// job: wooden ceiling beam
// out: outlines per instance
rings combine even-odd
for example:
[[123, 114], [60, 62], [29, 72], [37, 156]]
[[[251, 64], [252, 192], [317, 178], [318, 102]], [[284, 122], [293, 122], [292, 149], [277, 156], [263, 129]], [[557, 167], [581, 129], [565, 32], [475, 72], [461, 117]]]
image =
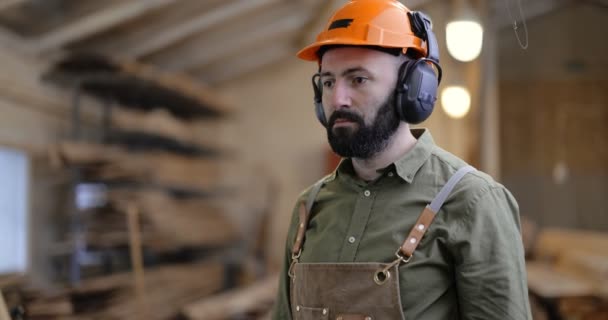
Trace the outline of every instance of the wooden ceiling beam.
[[22, 4], [26, 2], [26, 0], [2, 0], [0, 3], [0, 10], [3, 10], [8, 8], [11, 7]]
[[[183, 60], [181, 65], [178, 71], [183, 71], [185, 72], [192, 71], [198, 67], [207, 65], [216, 60], [220, 59], [236, 52], [249, 52], [248, 48], [254, 47], [260, 43], [268, 43], [278, 38], [283, 38], [287, 35], [291, 35], [296, 33], [308, 19], [308, 14], [298, 14], [291, 16], [287, 16], [268, 24], [262, 26], [252, 34], [241, 34], [230, 41], [219, 43], [202, 51], [192, 59], [187, 61]], [[280, 41], [290, 42], [289, 40], [281, 39]]]
[[197, 76], [205, 83], [211, 84], [215, 84], [233, 79], [239, 76], [259, 69], [293, 55], [295, 51], [294, 47], [287, 41], [281, 41], [260, 47], [256, 50], [250, 52], [246, 55], [242, 55], [225, 63], [218, 64], [212, 68], [206, 69]]
[[143, 41], [131, 47], [124, 49], [124, 54], [131, 57], [141, 57], [156, 52], [195, 34], [199, 33], [212, 26], [225, 23], [259, 7], [277, 2], [279, 0], [259, 0], [257, 1], [236, 1], [223, 5], [216, 9], [204, 13], [189, 21], [178, 23], [172, 28], [155, 35], [147, 37], [147, 41]]
[[27, 48], [24, 44], [22, 39], [13, 32], [9, 30], [2, 26], [0, 26], [0, 44], [2, 44], [0, 50], [7, 50], [8, 47], [10, 50], [19, 52], [20, 53], [27, 53]]
[[28, 46], [30, 50], [36, 53], [41, 54], [55, 49], [59, 49], [68, 44], [108, 29], [138, 17], [152, 10], [166, 6], [178, 0], [143, 0], [137, 1], [131, 0], [108, 8], [91, 15], [84, 16], [77, 20], [67, 24], [37, 39], [30, 42]]
[[[266, 6], [252, 14], [231, 21], [227, 21], [222, 28], [212, 28], [207, 32], [199, 34], [188, 41], [158, 54], [143, 59], [144, 62], [162, 66], [164, 70], [173, 71], [179, 71], [195, 69], [208, 61], [216, 60], [218, 54], [226, 55], [228, 48], [233, 48], [233, 50], [242, 49], [241, 42], [250, 43], [254, 40], [267, 39], [266, 33], [278, 34], [285, 33], [281, 28], [291, 29], [294, 23], [304, 23], [302, 15], [309, 15], [313, 13], [298, 2], [281, 2], [282, 5]], [[286, 22], [285, 19], [292, 19], [296, 22]]]

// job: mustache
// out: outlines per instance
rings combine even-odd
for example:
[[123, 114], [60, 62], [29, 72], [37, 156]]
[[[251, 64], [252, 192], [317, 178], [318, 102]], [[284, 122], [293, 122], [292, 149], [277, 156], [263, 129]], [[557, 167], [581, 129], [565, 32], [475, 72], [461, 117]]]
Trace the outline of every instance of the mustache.
[[352, 112], [350, 112], [343, 110], [340, 110], [336, 111], [331, 115], [328, 123], [330, 128], [334, 126], [336, 120], [340, 118], [340, 119], [344, 119], [355, 122], [360, 125], [364, 125], [364, 121], [362, 117]]

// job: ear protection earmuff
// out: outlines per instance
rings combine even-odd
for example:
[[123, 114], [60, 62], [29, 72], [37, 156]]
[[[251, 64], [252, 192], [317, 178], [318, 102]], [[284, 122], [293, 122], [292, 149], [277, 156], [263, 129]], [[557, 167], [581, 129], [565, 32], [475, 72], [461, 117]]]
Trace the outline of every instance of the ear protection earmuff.
[[[414, 34], [427, 42], [427, 56], [422, 58], [410, 60], [401, 65], [398, 74], [398, 78], [395, 91], [395, 104], [396, 110], [401, 120], [413, 124], [417, 124], [422, 122], [428, 118], [431, 114], [437, 97], [437, 90], [442, 76], [442, 72], [439, 62], [439, 52], [436, 38], [432, 30], [432, 23], [429, 17], [420, 12], [413, 11], [408, 13], [409, 18]], [[327, 127], [327, 121], [322, 103], [322, 85], [319, 72], [312, 76], [312, 83], [314, 94], [314, 99], [315, 113], [319, 121], [323, 126]], [[432, 65], [436, 66], [437, 74], [434, 72]]]
[[[421, 123], [431, 115], [437, 98], [437, 90], [442, 76], [442, 72], [439, 62], [439, 55], [437, 41], [432, 29], [432, 23], [429, 17], [420, 12], [407, 12], [411, 22], [413, 32], [419, 37], [426, 41], [427, 45], [427, 56], [416, 60], [410, 60], [402, 64], [399, 70], [398, 76], [398, 80], [395, 91], [395, 105], [401, 120], [413, 124]], [[437, 72], [437, 76], [433, 70], [432, 65], [436, 66]]]
[[319, 72], [315, 73], [312, 78], [312, 83], [314, 94], [314, 99], [315, 113], [317, 118], [321, 124], [325, 127], [327, 127], [327, 121], [324, 110], [322, 102], [322, 88], [321, 77]]

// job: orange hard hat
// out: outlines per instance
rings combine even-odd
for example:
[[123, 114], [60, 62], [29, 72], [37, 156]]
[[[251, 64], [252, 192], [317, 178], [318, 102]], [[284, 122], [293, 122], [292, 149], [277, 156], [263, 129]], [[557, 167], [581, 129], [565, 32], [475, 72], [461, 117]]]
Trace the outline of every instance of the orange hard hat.
[[301, 59], [311, 61], [318, 61], [320, 57], [316, 53], [324, 45], [336, 45], [377, 46], [391, 48], [402, 48], [404, 53], [410, 48], [421, 56], [426, 56], [427, 48], [425, 41], [415, 35], [412, 29], [408, 15], [409, 9], [396, 0], [351, 0], [333, 14], [329, 20], [325, 29], [317, 35], [316, 42], [306, 47], [296, 54]]

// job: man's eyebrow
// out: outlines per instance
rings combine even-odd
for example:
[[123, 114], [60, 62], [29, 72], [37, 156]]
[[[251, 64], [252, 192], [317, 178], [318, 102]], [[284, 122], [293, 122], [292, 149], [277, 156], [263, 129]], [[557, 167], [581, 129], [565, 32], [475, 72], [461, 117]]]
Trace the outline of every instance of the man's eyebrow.
[[[341, 76], [346, 76], [353, 73], [360, 72], [368, 72], [368, 70], [362, 67], [355, 67], [347, 69], [343, 72], [342, 72]], [[320, 77], [333, 76], [333, 73], [328, 71], [320, 73]]]

